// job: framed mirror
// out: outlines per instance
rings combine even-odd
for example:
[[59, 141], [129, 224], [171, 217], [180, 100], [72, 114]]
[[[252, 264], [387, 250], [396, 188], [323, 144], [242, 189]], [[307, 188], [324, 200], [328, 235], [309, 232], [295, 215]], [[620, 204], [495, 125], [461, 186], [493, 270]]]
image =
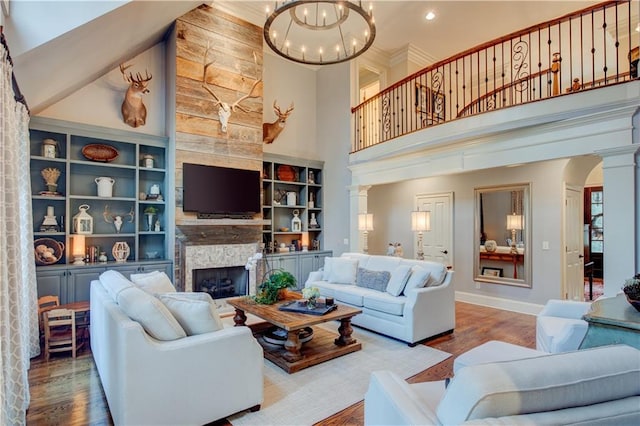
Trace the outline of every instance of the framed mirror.
[[474, 243], [474, 280], [476, 281], [526, 287], [531, 287], [531, 264], [530, 235], [531, 231], [530, 208], [530, 183], [500, 186], [475, 188], [475, 235], [477, 239]]

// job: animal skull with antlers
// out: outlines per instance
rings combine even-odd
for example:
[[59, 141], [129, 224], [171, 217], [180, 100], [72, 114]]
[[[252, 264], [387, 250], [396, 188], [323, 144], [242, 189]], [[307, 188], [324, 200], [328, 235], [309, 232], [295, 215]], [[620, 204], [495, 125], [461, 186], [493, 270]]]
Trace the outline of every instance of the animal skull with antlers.
[[[226, 134], [228, 121], [232, 113], [239, 109], [245, 112], [249, 112], [239, 104], [248, 98], [255, 98], [259, 96], [259, 94], [254, 94], [254, 91], [258, 85], [262, 82], [262, 78], [256, 78], [248, 94], [239, 97], [236, 101], [231, 104], [222, 101], [207, 84], [206, 76], [208, 68], [215, 62], [213, 61], [207, 63], [207, 57], [210, 49], [209, 42], [205, 51], [203, 61], [204, 68], [203, 75], [203, 87], [215, 100], [215, 106], [218, 106], [218, 114], [221, 125], [221, 131]], [[253, 52], [253, 56], [255, 65], [258, 66], [257, 56], [255, 52]]]
[[148, 82], [152, 79], [152, 75], [148, 74], [146, 69], [144, 79], [139, 72], [134, 77], [131, 71], [127, 77], [126, 70], [132, 65], [125, 65], [123, 62], [119, 67], [124, 79], [129, 85], [123, 102], [121, 108], [123, 120], [127, 124], [135, 128], [145, 124], [146, 120], [147, 111], [142, 99], [142, 95], [149, 93]]
[[129, 224], [130, 223], [134, 222], [135, 214], [134, 208], [132, 207], [129, 213], [125, 214], [113, 214], [110, 212], [109, 205], [105, 205], [105, 210], [103, 211], [103, 215], [105, 222], [109, 223], [113, 223], [116, 229], [116, 232], [119, 233], [123, 224], [123, 218], [126, 216], [130, 216]]
[[273, 107], [275, 112], [277, 116], [277, 120], [271, 123], [263, 123], [263, 143], [269, 144], [273, 142], [285, 127], [286, 121], [288, 117], [294, 108], [294, 103], [292, 102], [289, 108], [283, 113], [277, 105], [277, 101], [274, 99]]

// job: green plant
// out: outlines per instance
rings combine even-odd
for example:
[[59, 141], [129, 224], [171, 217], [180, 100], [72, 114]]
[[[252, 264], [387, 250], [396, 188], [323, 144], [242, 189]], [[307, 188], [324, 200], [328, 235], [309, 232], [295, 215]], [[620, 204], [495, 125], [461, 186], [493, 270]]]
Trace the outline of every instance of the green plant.
[[623, 291], [630, 299], [635, 300], [640, 300], [640, 272], [633, 277], [629, 279], [625, 280], [625, 283], [623, 287]]
[[144, 213], [147, 214], [156, 214], [158, 211], [158, 209], [153, 206], [148, 206], [144, 209]]
[[254, 298], [255, 301], [260, 304], [274, 304], [278, 299], [278, 294], [280, 290], [295, 287], [296, 285], [296, 278], [290, 273], [280, 269], [268, 271], [265, 275], [265, 278], [262, 283], [258, 286], [258, 290], [257, 294]]

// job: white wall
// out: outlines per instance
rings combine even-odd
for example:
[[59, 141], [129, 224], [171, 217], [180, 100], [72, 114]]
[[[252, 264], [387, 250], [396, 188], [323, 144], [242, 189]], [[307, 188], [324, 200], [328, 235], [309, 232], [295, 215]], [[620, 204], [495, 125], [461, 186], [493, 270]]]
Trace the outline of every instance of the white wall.
[[128, 86], [124, 80], [118, 66], [93, 82], [60, 101], [42, 111], [38, 116], [48, 117], [62, 120], [162, 136], [166, 135], [165, 122], [166, 71], [165, 62], [165, 43], [158, 43], [126, 63], [133, 65], [128, 70], [134, 73], [139, 72], [144, 76], [146, 69], [153, 77], [148, 86], [150, 92], [144, 96], [143, 101], [147, 108], [147, 117], [146, 124], [137, 128], [131, 127], [124, 123], [121, 114], [121, 105]]
[[272, 153], [308, 159], [321, 159], [320, 151], [316, 142], [316, 118], [317, 110], [316, 75], [315, 71], [271, 54], [264, 54], [263, 76], [264, 83], [263, 98], [263, 122], [274, 122], [277, 116], [273, 110], [273, 103], [276, 99], [282, 112], [286, 110], [293, 101], [295, 108], [287, 120], [286, 126], [275, 141], [271, 144], [263, 144], [263, 152]]

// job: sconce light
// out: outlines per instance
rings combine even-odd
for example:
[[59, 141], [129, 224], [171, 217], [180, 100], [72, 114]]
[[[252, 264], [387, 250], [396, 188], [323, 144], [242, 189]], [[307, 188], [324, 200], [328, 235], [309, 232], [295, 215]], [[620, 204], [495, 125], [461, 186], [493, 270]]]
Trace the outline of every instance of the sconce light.
[[430, 211], [421, 211], [411, 211], [411, 229], [418, 232], [417, 253], [417, 260], [424, 260], [423, 243], [423, 231], [431, 231], [430, 224]]
[[511, 254], [518, 254], [516, 243], [516, 231], [524, 229], [524, 215], [519, 215], [514, 212], [513, 214], [507, 216], [507, 229], [511, 231]]
[[85, 235], [73, 235], [72, 254], [74, 258], [73, 265], [84, 265], [85, 249]]
[[373, 230], [373, 214], [363, 213], [358, 215], [358, 229], [363, 232], [364, 241], [363, 242], [363, 252], [368, 254], [368, 232]]

